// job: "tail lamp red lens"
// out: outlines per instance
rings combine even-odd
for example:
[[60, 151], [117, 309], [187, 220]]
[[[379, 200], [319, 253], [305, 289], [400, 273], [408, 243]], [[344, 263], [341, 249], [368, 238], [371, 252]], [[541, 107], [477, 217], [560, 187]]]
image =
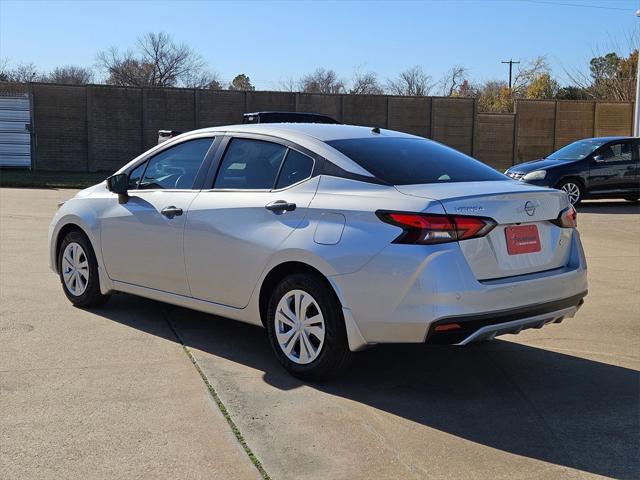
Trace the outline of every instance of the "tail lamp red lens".
[[457, 215], [411, 213], [403, 212], [377, 211], [377, 215], [383, 222], [402, 228], [403, 232], [399, 237], [395, 239], [393, 243], [412, 244], [436, 244], [456, 241], [485, 236], [496, 226], [496, 222], [489, 218]]
[[560, 213], [557, 219], [553, 221], [553, 223], [563, 228], [577, 228], [577, 211], [573, 206], [569, 206], [569, 207], [562, 211]]

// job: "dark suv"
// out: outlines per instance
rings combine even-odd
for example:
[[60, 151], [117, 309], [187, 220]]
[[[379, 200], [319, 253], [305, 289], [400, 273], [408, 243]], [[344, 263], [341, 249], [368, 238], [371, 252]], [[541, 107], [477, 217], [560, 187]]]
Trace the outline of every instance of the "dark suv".
[[640, 158], [639, 151], [640, 139], [631, 137], [601, 137], [579, 140], [567, 145], [545, 158], [522, 163], [509, 168], [505, 173], [511, 178], [536, 185], [560, 189], [566, 192], [572, 204], [577, 205], [582, 199], [595, 198], [622, 198], [632, 201], [637, 201], [640, 195]]

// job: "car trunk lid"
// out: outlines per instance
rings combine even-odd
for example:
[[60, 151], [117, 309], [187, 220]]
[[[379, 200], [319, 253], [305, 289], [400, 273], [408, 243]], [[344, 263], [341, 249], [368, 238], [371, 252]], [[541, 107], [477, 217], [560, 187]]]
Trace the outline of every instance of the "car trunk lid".
[[[439, 201], [447, 213], [453, 215], [465, 215], [491, 218], [497, 223], [496, 227], [484, 237], [460, 241], [459, 245], [476, 278], [481, 281], [528, 274], [562, 267], [566, 265], [569, 259], [572, 229], [562, 228], [551, 222], [556, 219], [561, 211], [569, 206], [566, 195], [560, 191], [509, 181], [492, 181], [488, 182], [466, 182], [442, 184], [404, 185], [396, 187], [401, 193]], [[514, 246], [514, 234], [518, 243]]]

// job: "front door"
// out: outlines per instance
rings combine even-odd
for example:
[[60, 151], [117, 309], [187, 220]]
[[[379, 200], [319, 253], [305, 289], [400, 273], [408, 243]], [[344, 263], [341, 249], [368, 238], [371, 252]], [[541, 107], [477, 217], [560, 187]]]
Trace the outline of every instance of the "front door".
[[596, 196], [616, 196], [624, 194], [631, 194], [636, 189], [637, 177], [637, 158], [632, 147], [632, 140], [622, 140], [606, 144], [601, 147], [594, 153], [589, 172], [589, 193]]
[[227, 147], [212, 189], [202, 191], [193, 202], [188, 213], [184, 240], [185, 260], [191, 293], [195, 298], [239, 308], [247, 305], [258, 279], [271, 257], [296, 228], [303, 228], [307, 208], [317, 189], [318, 177], [311, 178], [314, 162], [311, 157], [278, 143], [246, 138], [233, 138]]
[[113, 280], [182, 295], [190, 295], [186, 277], [182, 242], [187, 211], [199, 191], [193, 188], [196, 176], [214, 139], [200, 138], [180, 143], [161, 151], [132, 170], [129, 175], [129, 198], [127, 203], [119, 204], [115, 194], [101, 219], [101, 241], [104, 264], [108, 275]]

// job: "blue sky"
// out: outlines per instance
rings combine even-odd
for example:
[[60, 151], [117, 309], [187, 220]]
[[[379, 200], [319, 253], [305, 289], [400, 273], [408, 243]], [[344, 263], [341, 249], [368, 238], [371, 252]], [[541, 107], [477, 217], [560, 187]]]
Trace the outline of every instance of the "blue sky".
[[556, 76], [564, 80], [564, 71], [586, 65], [593, 52], [608, 52], [615, 43], [627, 51], [630, 37], [638, 32], [640, 21], [633, 12], [640, 7], [640, 0], [461, 0], [401, 1], [210, 2], [200, 1], [94, 1], [56, 2], [0, 0], [0, 56], [11, 63], [32, 62], [45, 71], [64, 64], [94, 66], [97, 51], [113, 46], [125, 49], [133, 45], [140, 34], [150, 31], [167, 31], [177, 40], [189, 44], [203, 56], [210, 68], [227, 81], [238, 73], [246, 73], [259, 89], [275, 89], [282, 80], [299, 77], [321, 66], [334, 69], [347, 81], [356, 69], [377, 71], [382, 81], [411, 66], [420, 65], [437, 80], [455, 63], [468, 67], [472, 80], [507, 79], [507, 67], [499, 62], [506, 59], [524, 60], [545, 54]]

